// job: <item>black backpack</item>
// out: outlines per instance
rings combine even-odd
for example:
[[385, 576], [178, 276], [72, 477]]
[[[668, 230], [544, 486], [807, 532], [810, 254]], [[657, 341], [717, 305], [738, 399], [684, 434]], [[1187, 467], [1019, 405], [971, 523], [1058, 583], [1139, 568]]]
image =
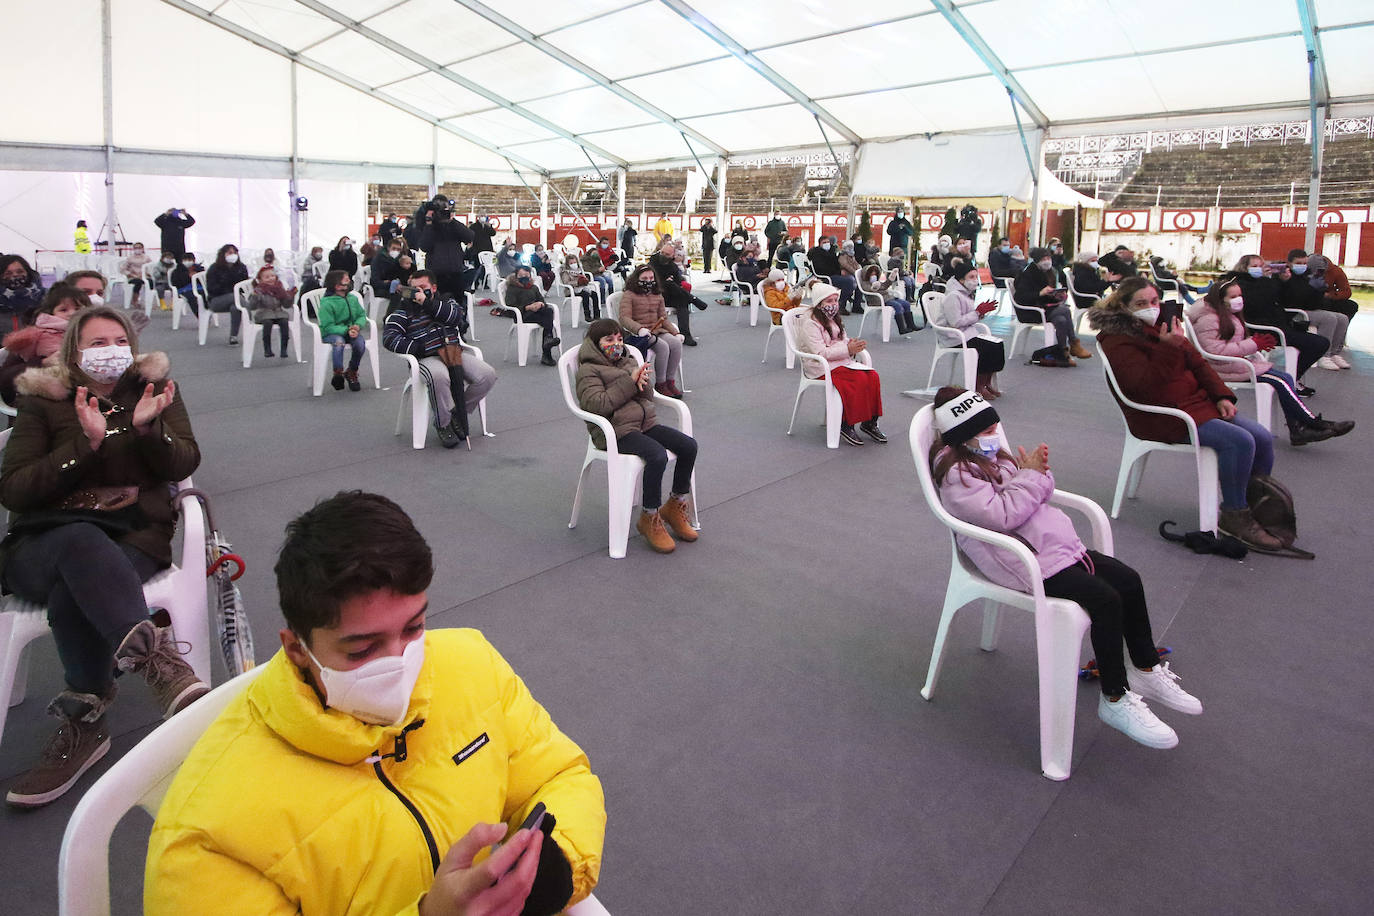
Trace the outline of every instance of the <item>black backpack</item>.
[[1247, 500], [1253, 517], [1258, 524], [1282, 543], [1282, 549], [1275, 551], [1261, 550], [1252, 546], [1250, 550], [1275, 555], [1307, 559], [1315, 559], [1315, 554], [1293, 546], [1296, 536], [1296, 515], [1292, 494], [1283, 484], [1270, 475], [1254, 475], [1250, 479], [1247, 489]]

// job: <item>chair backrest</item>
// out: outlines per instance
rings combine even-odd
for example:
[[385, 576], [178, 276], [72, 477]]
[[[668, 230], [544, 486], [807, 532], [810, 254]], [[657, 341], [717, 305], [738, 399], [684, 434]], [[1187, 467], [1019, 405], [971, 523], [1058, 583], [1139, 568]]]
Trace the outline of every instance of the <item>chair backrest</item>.
[[200, 299], [202, 304], [208, 303], [210, 298], [205, 284], [206, 271], [194, 273], [191, 277], [192, 292]]
[[252, 291], [252, 279], [246, 279], [235, 283], [233, 289], [234, 303], [237, 308], [247, 313], [248, 309], [247, 304], [248, 297]]
[[613, 317], [613, 320], [619, 320], [619, 306], [623, 295], [623, 291], [618, 291], [611, 294], [607, 299], [607, 317]]
[[260, 665], [218, 687], [150, 733], [119, 760], [87, 790], [69, 820], [61, 848], [58, 867], [59, 912], [66, 916], [94, 916], [109, 913], [109, 874], [108, 847], [114, 830], [125, 813], [138, 805], [154, 815], [179, 768], [197, 741], [230, 702], [266, 669]]
[[[324, 290], [319, 288], [300, 294], [298, 301], [298, 310], [302, 320], [308, 325], [314, 329], [317, 339], [320, 333], [317, 315], [319, 304], [323, 294]], [[311, 315], [312, 308], [317, 314]]]

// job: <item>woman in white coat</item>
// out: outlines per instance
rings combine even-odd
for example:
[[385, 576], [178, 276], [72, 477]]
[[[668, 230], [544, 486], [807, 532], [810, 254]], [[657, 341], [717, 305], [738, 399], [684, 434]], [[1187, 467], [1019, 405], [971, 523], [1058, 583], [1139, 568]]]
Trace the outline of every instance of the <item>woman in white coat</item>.
[[974, 302], [974, 291], [978, 288], [979, 279], [975, 269], [968, 262], [959, 262], [955, 266], [944, 297], [938, 308], [939, 315], [935, 323], [943, 345], [959, 345], [952, 337], [956, 332], [963, 343], [977, 352], [976, 392], [989, 401], [1002, 395], [994, 384], [994, 375], [1005, 367], [1005, 348], [1002, 341], [982, 334], [979, 325], [983, 318], [997, 307], [993, 302], [978, 304]]

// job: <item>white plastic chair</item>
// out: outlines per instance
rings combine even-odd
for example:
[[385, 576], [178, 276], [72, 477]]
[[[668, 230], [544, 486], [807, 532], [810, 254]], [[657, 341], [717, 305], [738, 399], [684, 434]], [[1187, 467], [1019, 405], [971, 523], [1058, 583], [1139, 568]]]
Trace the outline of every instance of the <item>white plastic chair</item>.
[[[235, 283], [233, 290], [236, 309], [240, 312], [242, 320], [240, 341], [242, 349], [242, 364], [244, 368], [251, 368], [257, 341], [263, 336], [264, 326], [253, 321], [251, 311], [248, 306], [248, 298], [252, 292], [252, 278]], [[301, 361], [299, 341], [296, 336], [297, 328], [296, 322], [288, 322], [288, 336], [290, 343], [295, 349], [298, 363]]]
[[[939, 307], [944, 295], [933, 291], [924, 294], [926, 316], [935, 333], [935, 345], [926, 389], [932, 389], [934, 376], [941, 357], [952, 356], [961, 364], [964, 388], [969, 391], [976, 391], [977, 361], [978, 355], [976, 350], [968, 346], [963, 333], [960, 329], [939, 324], [933, 316], [942, 315]], [[969, 329], [973, 333], [991, 334], [990, 327], [979, 321]]]
[[[934, 405], [926, 405], [913, 417], [908, 438], [923, 495], [930, 510], [949, 531], [951, 550], [950, 574], [922, 697], [932, 700], [940, 673], [950, 626], [958, 610], [982, 598], [984, 618], [980, 646], [984, 651], [995, 651], [1000, 629], [1002, 604], [1034, 613], [1038, 678], [1041, 773], [1049, 779], [1064, 780], [1070, 777], [1078, 681], [1077, 674], [1083, 637], [1091, 624], [1087, 614], [1077, 603], [1044, 595], [1043, 575], [1035, 554], [1023, 541], [1011, 535], [982, 528], [957, 519], [943, 507], [930, 471], [929, 456], [934, 436]], [[1029, 594], [990, 582], [958, 548], [956, 533], [1010, 552], [1023, 566], [1033, 589]], [[1100, 507], [1090, 499], [1056, 489], [1049, 500], [1052, 504], [1081, 512], [1090, 524], [1089, 546], [1108, 556], [1114, 552], [1110, 523]], [[1008, 448], [1004, 428], [998, 426], [1004, 449]]]
[[[400, 435], [406, 410], [406, 397], [410, 396], [412, 445], [414, 449], [423, 449], [432, 424], [426, 385], [421, 375], [419, 359], [409, 354], [394, 354], [406, 362], [408, 377], [402, 388], [394, 435]], [[477, 410], [483, 437], [495, 437], [487, 428], [486, 397], [478, 403]], [[482, 350], [463, 341], [460, 348], [479, 359], [483, 359]], [[447, 380], [435, 380], [443, 383]]]
[[1168, 443], [1137, 438], [1131, 431], [1123, 408], [1121, 413], [1125, 434], [1122, 458], [1111, 513], [1111, 518], [1118, 518], [1123, 498], [1136, 499], [1150, 453], [1157, 451], [1191, 454], [1195, 459], [1198, 480], [1199, 530], [1217, 532], [1220, 494], [1217, 452], [1200, 444], [1197, 427], [1192, 418], [1182, 410], [1138, 403], [1126, 397], [1119, 386], [1106, 353], [1099, 344], [1098, 349], [1110, 391], [1120, 406], [1179, 419], [1187, 427], [1188, 441], [1184, 443]]
[[[763, 293], [767, 280], [765, 279], [760, 281], [757, 287], [758, 295], [758, 303], [770, 316], [767, 334], [761, 362], [766, 363], [769, 346], [774, 333], [782, 332], [786, 342], [786, 335], [781, 320], [792, 310], [778, 309], [768, 305]], [[795, 356], [793, 350], [784, 346], [785, 367], [790, 370], [795, 367]], [[780, 324], [773, 324], [771, 318], [774, 314], [780, 318]]]
[[1012, 295], [1011, 282], [1010, 278], [993, 276], [992, 280], [996, 293], [996, 300], [998, 308], [994, 313], [1000, 312], [1003, 306], [1011, 305], [1012, 301]]
[[[148, 608], [162, 608], [168, 612], [178, 642], [190, 644], [185, 659], [207, 685], [211, 678], [211, 651], [207, 583], [205, 572], [205, 528], [202, 506], [196, 499], [187, 499], [180, 504], [178, 526], [182, 533], [182, 547], [178, 563], [152, 577], [144, 585], [144, 598]], [[0, 600], [0, 679], [0, 733], [2, 737], [8, 709], [25, 700], [28, 662], [27, 648], [33, 641], [49, 632], [46, 608], [9, 595]], [[0, 449], [7, 441], [10, 430], [0, 431]], [[178, 489], [190, 488], [193, 484], [189, 478], [176, 485]]]
[[[326, 376], [332, 366], [332, 345], [323, 341], [317, 315], [313, 318], [309, 313], [310, 308], [318, 309], [324, 290], [316, 289], [303, 294], [297, 302], [297, 312], [304, 326], [298, 339], [309, 338], [311, 342], [311, 360], [310, 375], [307, 383], [311, 388], [314, 396], [322, 396]], [[380, 389], [380, 336], [377, 322], [367, 317], [365, 330], [367, 343], [366, 352], [371, 365], [375, 388]]]
[[[609, 554], [613, 558], [625, 558], [634, 505], [638, 504], [641, 492], [640, 482], [646, 464], [639, 457], [619, 453], [614, 428], [609, 419], [580, 408], [575, 392], [578, 350], [573, 349], [559, 358], [559, 378], [566, 405], [575, 416], [600, 428], [606, 441], [605, 449], [597, 448], [588, 431], [587, 448], [580, 471], [568, 528], [575, 528], [579, 517], [584, 487], [589, 469], [594, 461], [604, 461], [607, 469], [608, 499]], [[676, 413], [679, 429], [690, 437], [693, 429], [690, 409], [682, 401], [654, 392], [653, 398], [656, 409], [670, 408]], [[699, 498], [694, 471], [692, 478], [690, 502], [693, 528], [701, 528], [697, 508]], [[643, 359], [635, 348], [627, 346], [627, 351], [642, 365]], [[677, 457], [669, 451], [670, 464]]]
[[[1251, 323], [1247, 321], [1244, 325], [1252, 332], [1265, 332], [1275, 336], [1279, 345], [1277, 349], [1283, 353], [1284, 370], [1293, 377], [1295, 382], [1300, 382], [1298, 371], [1299, 350], [1294, 346], [1287, 345], [1286, 333], [1277, 327]], [[1307, 320], [1308, 315], [1305, 311], [1297, 309], [1286, 309], [1285, 311], [1298, 314], [1302, 320]]]
[[[219, 326], [218, 316], [208, 309], [209, 296], [205, 286], [205, 271], [191, 275], [192, 294], [196, 300], [197, 307], [193, 315], [198, 325], [198, 343], [201, 347], [206, 344], [208, 332], [211, 325]], [[185, 297], [173, 290], [173, 307], [172, 324], [174, 331], [179, 329], [182, 315], [191, 311], [190, 304]]]
[[890, 342], [892, 337], [892, 329], [896, 313], [893, 307], [886, 305], [882, 294], [866, 291], [859, 289], [865, 304], [856, 336], [862, 338], [864, 326], [869, 315], [876, 312], [880, 317], [881, 338], [883, 342]]
[[1062, 270], [1069, 296], [1066, 302], [1071, 308], [1073, 325], [1076, 331], [1081, 329], [1081, 320], [1088, 312], [1091, 306], [1085, 307], [1078, 305], [1078, 296], [1088, 297], [1089, 294], [1080, 294], [1073, 285], [1072, 272], [1072, 264]]
[[[142, 265], [141, 272], [143, 286], [140, 292], [142, 306], [146, 317], [151, 318], [155, 302], [160, 298], [158, 293], [152, 272], [152, 262]], [[175, 291], [171, 290], [171, 295], [176, 296]]]
[[1213, 354], [1202, 349], [1197, 338], [1192, 322], [1186, 315], [1179, 315], [1188, 339], [1208, 362], [1242, 368], [1248, 376], [1248, 381], [1226, 381], [1227, 386], [1235, 390], [1252, 389], [1255, 396], [1257, 420], [1267, 430], [1272, 432], [1272, 408], [1274, 389], [1268, 384], [1259, 382], [1253, 362], [1245, 358]]
[[[843, 406], [838, 392], [831, 381], [831, 371], [829, 363], [824, 357], [799, 350], [797, 344], [800, 322], [812, 320], [811, 308], [799, 307], [787, 311], [783, 318], [784, 337], [785, 345], [798, 361], [800, 380], [787, 434], [792, 435], [796, 417], [803, 394], [812, 387], [820, 386], [824, 392], [825, 404], [825, 423], [827, 448], [838, 449], [843, 413]], [[867, 350], [862, 350], [853, 359], [871, 367], [872, 361]], [[823, 374], [816, 378], [809, 378], [806, 373], [808, 362], [821, 369]]]
[[758, 284], [751, 286], [740, 279], [737, 270], [739, 265], [738, 261], [731, 269], [731, 280], [728, 287], [734, 306], [740, 309], [736, 316], [736, 324], [739, 324], [743, 316], [744, 297], [748, 297], [749, 301], [750, 327], [758, 326], [758, 309], [762, 302], [761, 285], [766, 279], [766, 270]]
[[1013, 321], [1013, 336], [1008, 358], [1015, 357], [1019, 343], [1023, 335], [1032, 330], [1037, 328], [1043, 332], [1044, 347], [1052, 347], [1056, 345], [1057, 337], [1055, 326], [1046, 319], [1044, 308], [1036, 306], [1024, 306], [1014, 302], [1012, 304], [1014, 313], [1021, 311], [1033, 313], [1038, 317], [1038, 321], [1031, 323], [1023, 322], [1017, 314]]
[[[507, 343], [503, 360], [509, 362], [512, 341], [516, 345], [517, 362], [519, 366], [526, 366], [532, 341], [542, 336], [542, 326], [533, 322], [525, 322], [523, 310], [505, 305], [507, 281], [502, 279], [497, 286], [495, 307], [515, 318], [508, 332]], [[561, 336], [561, 314], [557, 304], [546, 301], [545, 307], [551, 309], [553, 314], [553, 332], [555, 336]], [[562, 351], [561, 344], [556, 348], [561, 355]]]
[[483, 266], [485, 289], [494, 292], [500, 279], [498, 272], [495, 253], [490, 251], [478, 252], [479, 265]]

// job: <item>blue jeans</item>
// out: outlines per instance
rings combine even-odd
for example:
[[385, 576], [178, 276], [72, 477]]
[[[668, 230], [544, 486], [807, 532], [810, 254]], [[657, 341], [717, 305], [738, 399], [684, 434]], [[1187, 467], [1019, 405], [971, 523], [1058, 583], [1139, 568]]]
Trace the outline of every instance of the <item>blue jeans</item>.
[[831, 278], [831, 284], [840, 290], [839, 303], [840, 307], [845, 308], [849, 303], [859, 303], [858, 284], [854, 277], [849, 275], [840, 274]]
[[897, 298], [893, 298], [885, 300], [885, 305], [892, 307], [897, 315], [906, 314], [911, 314], [911, 306], [909, 301]]
[[324, 335], [323, 341], [332, 345], [332, 355], [333, 369], [338, 370], [344, 369], [343, 359], [346, 346], [352, 348], [352, 354], [348, 367], [348, 371], [356, 371], [366, 350], [366, 342], [361, 333], [357, 337], [349, 338], [338, 334]]
[[1272, 471], [1274, 456], [1272, 435], [1257, 422], [1237, 414], [1232, 420], [1212, 419], [1198, 426], [1200, 445], [1216, 450], [1223, 509], [1240, 509], [1247, 507], [1246, 492], [1249, 479], [1254, 474], [1268, 474]]

